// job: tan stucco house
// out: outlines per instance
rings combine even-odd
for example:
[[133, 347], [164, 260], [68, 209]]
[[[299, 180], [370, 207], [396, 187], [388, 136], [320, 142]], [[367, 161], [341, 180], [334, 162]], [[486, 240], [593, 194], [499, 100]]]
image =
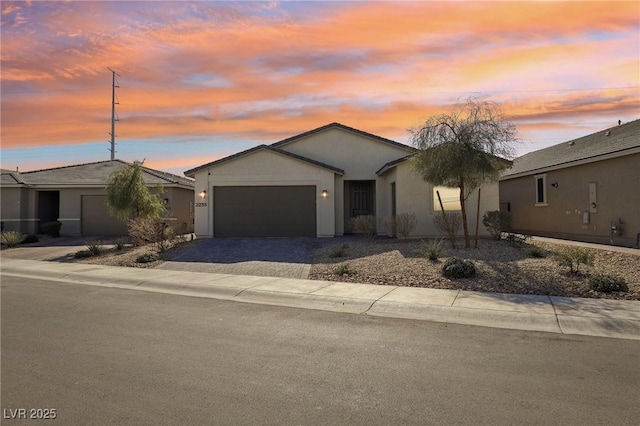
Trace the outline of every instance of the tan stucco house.
[[512, 168], [503, 175], [499, 184], [501, 208], [512, 211], [514, 229], [522, 233], [581, 241], [636, 247], [640, 231], [640, 120], [636, 120], [573, 140], [523, 155], [515, 160]]
[[[127, 228], [125, 223], [111, 216], [106, 205], [106, 195], [105, 186], [108, 176], [128, 163], [118, 160], [112, 160], [18, 173], [3, 170], [0, 179], [1, 202], [0, 218], [4, 230], [16, 230], [26, 234], [38, 233], [40, 224], [53, 221], [62, 222], [61, 234], [73, 236], [112, 235], [127, 235]], [[165, 191], [162, 196], [166, 209], [167, 222], [174, 224], [176, 229], [189, 233], [193, 228], [193, 181], [187, 178], [143, 167], [143, 177], [148, 186], [154, 188], [161, 184]]]
[[[361, 215], [375, 215], [378, 235], [391, 235], [389, 223], [394, 215], [404, 213], [415, 214], [418, 222], [412, 237], [440, 235], [433, 224], [434, 204], [434, 188], [425, 182], [413, 171], [410, 158], [416, 151], [412, 147], [337, 123], [333, 123], [268, 145], [262, 145], [186, 171], [185, 175], [195, 179], [195, 233], [201, 237], [251, 236], [297, 236], [330, 237], [351, 233], [351, 218]], [[498, 209], [498, 183], [482, 189], [481, 212]], [[475, 206], [469, 216], [470, 223], [475, 223]], [[472, 195], [467, 202], [474, 207], [476, 200]]]

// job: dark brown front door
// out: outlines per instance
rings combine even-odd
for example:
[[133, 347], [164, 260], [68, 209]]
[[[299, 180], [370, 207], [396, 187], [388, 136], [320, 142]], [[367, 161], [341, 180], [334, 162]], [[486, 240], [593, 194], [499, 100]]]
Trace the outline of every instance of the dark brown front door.
[[367, 215], [375, 216], [375, 181], [345, 181], [345, 232], [348, 233], [352, 232], [351, 219], [358, 216]]

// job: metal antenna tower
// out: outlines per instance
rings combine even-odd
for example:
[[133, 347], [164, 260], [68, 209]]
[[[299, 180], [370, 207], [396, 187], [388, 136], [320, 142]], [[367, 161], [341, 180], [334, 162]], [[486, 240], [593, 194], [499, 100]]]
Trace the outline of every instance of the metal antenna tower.
[[116, 76], [121, 76], [110, 68], [106, 68], [112, 73], [112, 88], [111, 121], [110, 143], [111, 145], [110, 149], [111, 155], [111, 160], [115, 160], [115, 122], [120, 120], [119, 119], [116, 114], [115, 105], [119, 104], [115, 93], [115, 89], [119, 87], [116, 80]]

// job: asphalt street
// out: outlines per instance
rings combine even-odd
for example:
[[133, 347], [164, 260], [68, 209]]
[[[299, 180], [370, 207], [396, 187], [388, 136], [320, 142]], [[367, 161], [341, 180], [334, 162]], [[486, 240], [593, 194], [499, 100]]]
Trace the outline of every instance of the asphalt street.
[[73, 425], [146, 424], [424, 424], [595, 424], [640, 425], [640, 371], [638, 364], [640, 341], [478, 327], [269, 306], [3, 276], [1, 286], [2, 424], [48, 424], [42, 420], [9, 419], [14, 413], [43, 414], [36, 409], [54, 409], [57, 424]]

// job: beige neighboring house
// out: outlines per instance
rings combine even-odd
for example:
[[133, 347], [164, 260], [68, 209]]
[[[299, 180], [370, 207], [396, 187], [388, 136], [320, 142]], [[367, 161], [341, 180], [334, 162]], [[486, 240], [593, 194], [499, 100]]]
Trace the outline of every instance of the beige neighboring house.
[[527, 154], [516, 159], [512, 168], [507, 171], [500, 180], [500, 199], [501, 207], [512, 212], [514, 230], [522, 233], [581, 241], [620, 245], [631, 247], [637, 246], [640, 233], [640, 119]]
[[[296, 236], [331, 237], [351, 233], [351, 218], [361, 215], [375, 215], [378, 235], [391, 235], [389, 223], [394, 215], [404, 213], [415, 214], [418, 223], [411, 236], [417, 237], [441, 235], [433, 225], [434, 203], [434, 188], [413, 171], [410, 158], [417, 151], [409, 146], [337, 123], [333, 123], [269, 145], [262, 145], [186, 171], [184, 175], [195, 178], [195, 233], [201, 237], [255, 236]], [[481, 216], [486, 210], [498, 210], [498, 183], [482, 189]], [[470, 225], [475, 223], [476, 200], [473, 196], [468, 200]], [[456, 209], [457, 194], [449, 205]], [[481, 234], [487, 234], [481, 225]]]
[[[1, 208], [0, 213], [3, 230], [15, 230], [27, 234], [39, 233], [40, 224], [53, 221], [62, 222], [61, 234], [73, 236], [112, 235], [127, 235], [127, 228], [125, 223], [111, 216], [106, 205], [106, 179], [115, 171], [125, 166], [126, 162], [118, 160], [107, 161], [75, 165], [20, 173], [3, 170], [0, 183], [1, 197]], [[143, 167], [143, 177], [148, 186], [153, 188], [162, 185], [165, 191], [162, 196], [167, 210], [167, 218], [179, 231], [190, 232], [193, 228], [193, 181], [187, 178]]]

